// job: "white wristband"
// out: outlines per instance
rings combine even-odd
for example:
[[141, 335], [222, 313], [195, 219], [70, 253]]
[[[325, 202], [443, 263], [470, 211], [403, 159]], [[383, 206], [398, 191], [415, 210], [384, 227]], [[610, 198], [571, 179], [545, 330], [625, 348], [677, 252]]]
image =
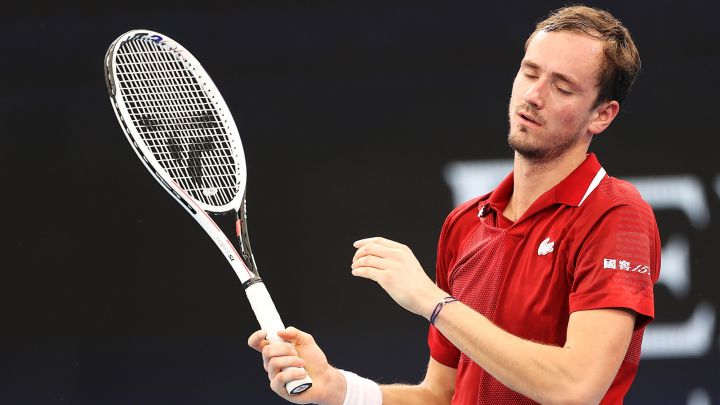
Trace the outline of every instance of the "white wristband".
[[382, 405], [382, 394], [379, 385], [373, 381], [359, 376], [355, 373], [343, 370], [339, 370], [344, 376], [346, 380], [346, 393], [343, 405]]

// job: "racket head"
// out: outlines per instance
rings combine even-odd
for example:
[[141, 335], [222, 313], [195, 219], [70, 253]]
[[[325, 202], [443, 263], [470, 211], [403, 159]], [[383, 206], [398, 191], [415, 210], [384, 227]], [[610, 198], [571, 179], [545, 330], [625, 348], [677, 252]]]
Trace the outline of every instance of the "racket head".
[[127, 138], [142, 162], [167, 191], [191, 212], [198, 208], [211, 213], [218, 213], [241, 209], [247, 176], [243, 146], [233, 117], [221, 94], [208, 74], [194, 56], [177, 42], [165, 35], [151, 30], [135, 29], [122, 34], [110, 45], [105, 58], [105, 71], [106, 83], [114, 110]]

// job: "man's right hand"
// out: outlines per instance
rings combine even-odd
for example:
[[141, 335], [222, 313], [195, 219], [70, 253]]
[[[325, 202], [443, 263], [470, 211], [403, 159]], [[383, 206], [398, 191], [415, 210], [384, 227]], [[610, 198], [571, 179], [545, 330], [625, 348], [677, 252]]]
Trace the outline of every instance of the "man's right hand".
[[[261, 330], [254, 333], [248, 338], [248, 345], [262, 354], [264, 368], [267, 372], [271, 389], [281, 397], [291, 402], [299, 404], [316, 403], [322, 405], [342, 405], [346, 390], [346, 382], [344, 376], [336, 369], [329, 365], [326, 357], [311, 335], [295, 328], [291, 327], [277, 333], [279, 337], [290, 343], [270, 343], [266, 338], [266, 332]], [[311, 388], [297, 395], [289, 395], [284, 387], [287, 382], [304, 378], [306, 373], [296, 368], [284, 371], [286, 367], [304, 367], [313, 380], [313, 384]]]

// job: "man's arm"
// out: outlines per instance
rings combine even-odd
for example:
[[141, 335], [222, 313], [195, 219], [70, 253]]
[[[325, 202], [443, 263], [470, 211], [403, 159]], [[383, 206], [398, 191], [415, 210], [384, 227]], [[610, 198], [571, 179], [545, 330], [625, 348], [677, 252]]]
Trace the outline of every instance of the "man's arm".
[[[328, 364], [327, 359], [311, 335], [294, 328], [289, 328], [284, 331], [277, 332], [279, 336], [292, 344], [281, 343], [269, 344], [265, 338], [265, 331], [257, 331], [247, 340], [250, 347], [262, 352], [264, 366], [268, 374], [271, 389], [280, 396], [291, 402], [300, 404], [315, 403], [322, 405], [342, 405], [345, 397], [346, 381], [341, 372]], [[385, 405], [413, 405], [417, 404], [444, 405], [450, 404], [454, 390], [456, 369], [444, 365], [430, 358], [425, 379], [418, 385], [385, 385], [380, 387]], [[285, 367], [299, 367], [303, 365], [313, 379], [312, 388], [298, 395], [289, 396], [283, 386], [287, 382], [305, 377], [305, 373], [298, 369], [282, 372]]]
[[570, 404], [595, 404], [600, 402], [613, 380], [625, 356], [633, 333], [635, 312], [616, 309], [602, 309], [576, 312], [570, 315], [565, 346], [561, 347], [541, 344], [522, 339], [506, 332], [472, 309], [460, 303], [453, 303], [445, 306], [435, 325], [453, 344], [494, 377], [509, 388], [543, 404], [565, 403]]
[[[562, 347], [541, 344], [525, 340], [506, 332], [475, 311], [458, 301], [445, 305], [435, 325], [455, 346], [506, 386], [536, 401], [544, 403], [596, 403], [600, 401], [616, 375], [629, 346], [634, 327], [635, 312], [618, 309], [602, 309], [576, 312], [571, 315], [568, 326], [566, 344]], [[354, 275], [374, 280], [399, 304], [409, 311], [429, 318], [436, 304], [447, 295], [431, 281], [407, 246], [381, 238], [370, 238], [356, 242], [357, 251], [352, 266]]]
[[431, 357], [428, 366], [427, 372], [423, 381], [418, 385], [382, 385], [381, 388], [383, 400], [383, 404], [394, 405], [414, 405], [418, 404], [441, 405], [446, 405], [450, 404], [454, 393], [456, 373], [457, 369], [446, 366], [438, 362]]

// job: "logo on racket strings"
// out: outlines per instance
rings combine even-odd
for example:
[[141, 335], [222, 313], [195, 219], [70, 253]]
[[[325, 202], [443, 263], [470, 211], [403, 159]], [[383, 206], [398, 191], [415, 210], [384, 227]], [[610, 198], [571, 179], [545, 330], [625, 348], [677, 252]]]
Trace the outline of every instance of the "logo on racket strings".
[[[203, 194], [209, 197], [217, 194], [218, 189], [214, 187], [205, 187], [202, 180], [203, 163], [202, 154], [215, 150], [217, 146], [214, 138], [215, 130], [220, 126], [217, 119], [208, 112], [201, 112], [190, 116], [174, 118], [171, 122], [163, 122], [152, 115], [141, 115], [138, 123], [144, 139], [164, 142], [171, 159], [187, 170], [187, 175], [198, 188], [203, 189]], [[210, 110], [211, 106], [205, 106], [206, 110]]]
[[203, 189], [203, 195], [205, 195], [207, 197], [211, 197], [217, 194], [218, 193], [218, 189], [215, 187], [208, 187]]

